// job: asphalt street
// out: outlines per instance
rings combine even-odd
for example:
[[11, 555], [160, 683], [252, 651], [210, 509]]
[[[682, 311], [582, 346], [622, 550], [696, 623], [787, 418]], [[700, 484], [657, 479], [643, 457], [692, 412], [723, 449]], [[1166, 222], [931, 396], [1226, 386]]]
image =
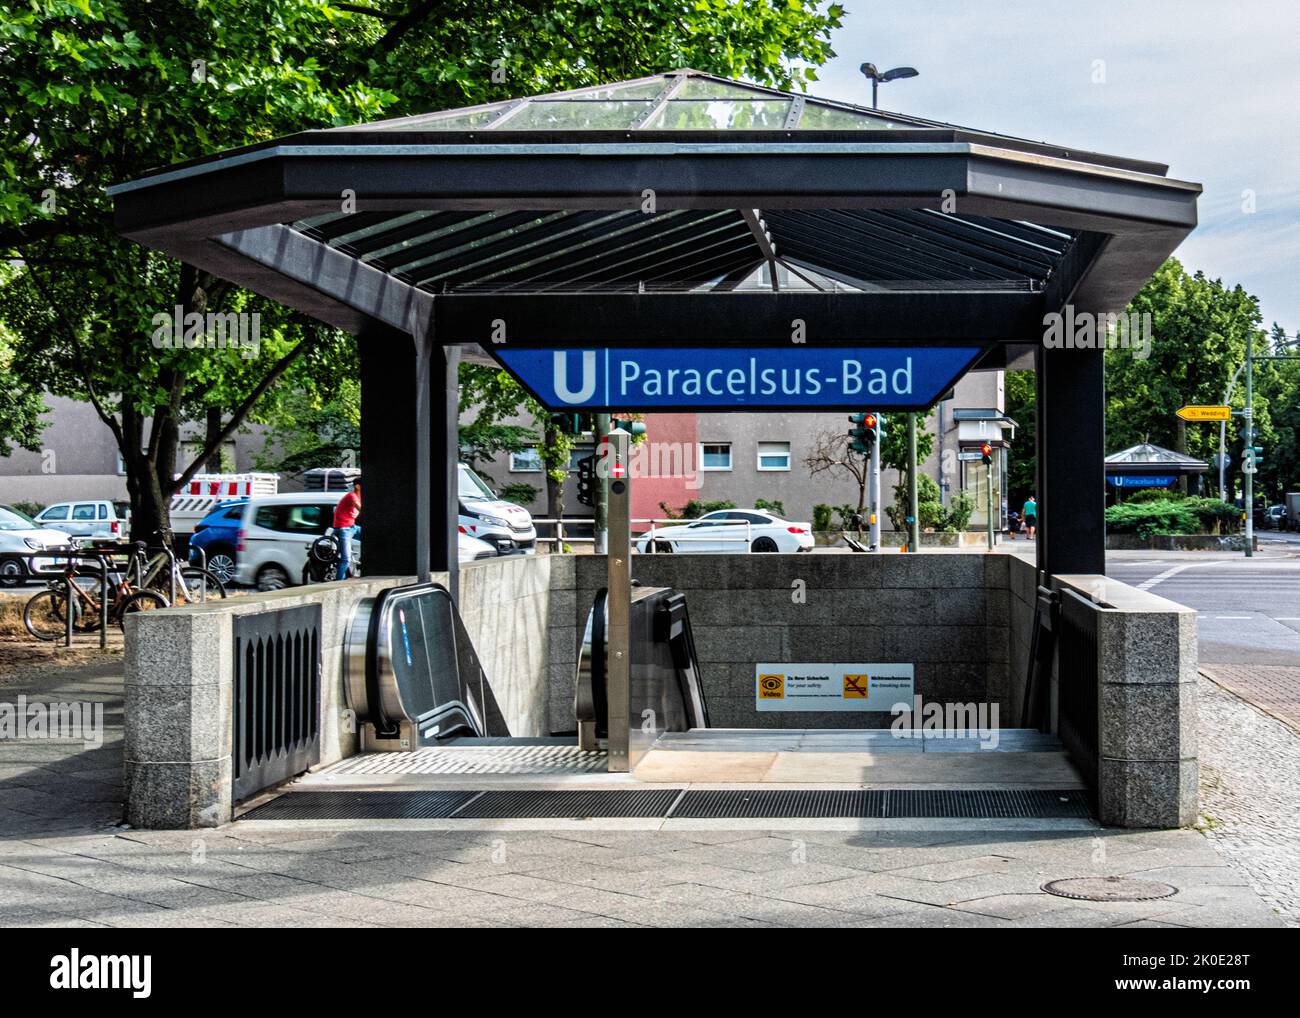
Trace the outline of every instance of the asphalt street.
[[1112, 552], [1107, 555], [1107, 575], [1197, 610], [1201, 663], [1261, 664], [1300, 666], [1300, 534], [1260, 536], [1261, 551], [1248, 560], [1243, 553], [1195, 552], [1176, 553]]

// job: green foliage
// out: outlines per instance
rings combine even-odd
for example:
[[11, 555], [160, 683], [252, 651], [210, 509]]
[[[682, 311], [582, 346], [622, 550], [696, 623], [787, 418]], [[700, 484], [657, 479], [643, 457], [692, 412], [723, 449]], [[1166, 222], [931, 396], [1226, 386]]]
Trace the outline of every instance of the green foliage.
[[832, 518], [834, 511], [830, 505], [820, 503], [813, 506], [813, 515], [812, 528], [814, 532], [823, 533], [830, 531], [832, 522]]
[[857, 507], [851, 504], [844, 504], [834, 507], [835, 514], [839, 516], [840, 526], [840, 530], [849, 530], [854, 528], [853, 518], [859, 511]]
[[1123, 497], [1124, 503], [1144, 503], [1164, 501], [1181, 501], [1184, 497], [1177, 489], [1155, 488], [1147, 488], [1138, 490], [1130, 494], [1126, 492]]
[[272, 415], [263, 449], [257, 458], [257, 469], [296, 473], [319, 467], [356, 467], [360, 464], [360, 383], [355, 373], [346, 373], [338, 378], [335, 391], [322, 393], [306, 387], [287, 390]]
[[780, 517], [785, 518], [785, 509], [782, 501], [778, 500], [770, 500], [759, 498], [754, 501], [754, 508], [768, 511]]
[[31, 451], [39, 451], [41, 431], [49, 424], [40, 417], [48, 409], [42, 399], [39, 389], [26, 382], [14, 368], [14, 347], [0, 326], [0, 456], [9, 456], [15, 446]]
[[1105, 516], [1108, 533], [1135, 533], [1140, 537], [1167, 534], [1188, 534], [1211, 533], [1217, 526], [1223, 530], [1234, 530], [1241, 513], [1234, 506], [1216, 499], [1194, 497], [1183, 499], [1155, 499], [1146, 501], [1121, 503], [1107, 508]]
[[696, 519], [705, 514], [720, 510], [738, 508], [734, 502], [722, 500], [703, 501], [692, 499], [685, 504], [680, 511], [675, 511], [665, 502], [660, 502], [659, 506], [667, 519]]
[[[975, 506], [973, 499], [966, 492], [959, 492], [950, 499], [950, 505], [946, 510], [942, 503], [940, 489], [936, 481], [926, 474], [919, 474], [918, 479], [918, 517], [921, 531], [950, 532], [959, 532], [967, 527]], [[908, 486], [904, 483], [894, 487], [895, 504], [886, 507], [886, 511], [896, 531], [907, 531], [908, 501]]]
[[535, 500], [542, 490], [525, 482], [513, 482], [500, 487], [497, 493], [502, 500], [526, 506]]
[[8, 504], [16, 511], [30, 517], [34, 517], [46, 507], [44, 504], [33, 501], [16, 501]]
[[943, 525], [940, 529], [951, 532], [960, 532], [966, 530], [969, 525], [975, 506], [974, 500], [969, 493], [963, 491], [957, 493], [950, 498]]
[[1015, 437], [1011, 442], [1007, 458], [1007, 471], [1008, 505], [1019, 506], [1037, 489], [1036, 466], [1036, 373], [1030, 370], [1016, 370], [1005, 372], [1004, 393], [1006, 414], [1017, 422]]

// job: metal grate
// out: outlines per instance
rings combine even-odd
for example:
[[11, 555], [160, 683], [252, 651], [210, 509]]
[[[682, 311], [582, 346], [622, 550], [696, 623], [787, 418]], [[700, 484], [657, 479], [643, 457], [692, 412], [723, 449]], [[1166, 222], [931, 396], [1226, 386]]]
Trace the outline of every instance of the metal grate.
[[1091, 815], [1085, 790], [837, 790], [742, 789], [714, 790], [649, 789], [535, 790], [443, 791], [290, 792], [248, 813], [241, 819], [274, 820], [340, 819], [545, 819], [625, 817], [691, 819], [761, 818], [859, 818], [868, 819], [963, 818], [1086, 819]]
[[330, 776], [370, 774], [478, 774], [491, 775], [514, 774], [595, 773], [607, 771], [608, 754], [598, 751], [585, 751], [574, 745], [560, 746], [490, 746], [470, 748], [444, 747], [428, 747], [408, 753], [370, 753], [352, 758], [330, 768], [328, 772]]
[[887, 792], [878, 790], [763, 790], [700, 790], [687, 792], [671, 813], [675, 818], [884, 818]]
[[455, 814], [456, 818], [526, 818], [665, 817], [681, 792], [681, 788], [644, 790], [531, 790], [486, 792]]
[[236, 616], [233, 622], [234, 675], [232, 768], [234, 800], [239, 801], [306, 770], [320, 760], [321, 646], [321, 605], [305, 605], [254, 614]]
[[472, 791], [408, 791], [318, 792], [305, 791], [286, 793], [250, 811], [239, 819], [250, 820], [417, 819], [445, 818], [480, 793]]

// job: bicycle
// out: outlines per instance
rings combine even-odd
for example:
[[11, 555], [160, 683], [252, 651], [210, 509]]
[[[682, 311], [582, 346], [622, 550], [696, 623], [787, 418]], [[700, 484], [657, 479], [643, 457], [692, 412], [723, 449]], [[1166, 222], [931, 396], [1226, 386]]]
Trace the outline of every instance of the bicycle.
[[[23, 615], [24, 626], [35, 639], [53, 641], [66, 636], [70, 604], [74, 632], [94, 632], [100, 628], [101, 602], [97, 596], [88, 592], [76, 582], [79, 575], [76, 549], [68, 549], [68, 557], [62, 577], [49, 582], [47, 589], [36, 594], [26, 604]], [[156, 591], [134, 588], [124, 574], [114, 579], [112, 586], [113, 596], [107, 611], [108, 620], [122, 629], [125, 616], [132, 613], [170, 607], [168, 599]], [[101, 559], [101, 568], [107, 568], [107, 563]]]
[[[139, 585], [141, 589], [152, 589], [170, 598], [171, 580], [169, 569], [175, 573], [176, 607], [184, 603], [197, 604], [212, 596], [222, 599], [227, 597], [225, 586], [217, 576], [205, 567], [190, 565], [181, 565], [177, 558], [164, 549], [149, 555], [145, 541], [136, 541], [132, 553], [132, 564], [138, 565]], [[170, 536], [170, 532], [158, 531], [159, 536]]]

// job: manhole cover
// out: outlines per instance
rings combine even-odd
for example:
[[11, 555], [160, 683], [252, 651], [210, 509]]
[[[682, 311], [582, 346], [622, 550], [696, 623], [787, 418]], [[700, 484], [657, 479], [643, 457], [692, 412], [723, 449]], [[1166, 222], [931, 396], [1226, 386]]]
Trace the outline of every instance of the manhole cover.
[[1042, 890], [1050, 894], [1071, 899], [1103, 902], [1124, 901], [1139, 901], [1165, 898], [1177, 893], [1177, 888], [1160, 882], [1122, 877], [1099, 877], [1068, 878], [1052, 881], [1042, 886]]

